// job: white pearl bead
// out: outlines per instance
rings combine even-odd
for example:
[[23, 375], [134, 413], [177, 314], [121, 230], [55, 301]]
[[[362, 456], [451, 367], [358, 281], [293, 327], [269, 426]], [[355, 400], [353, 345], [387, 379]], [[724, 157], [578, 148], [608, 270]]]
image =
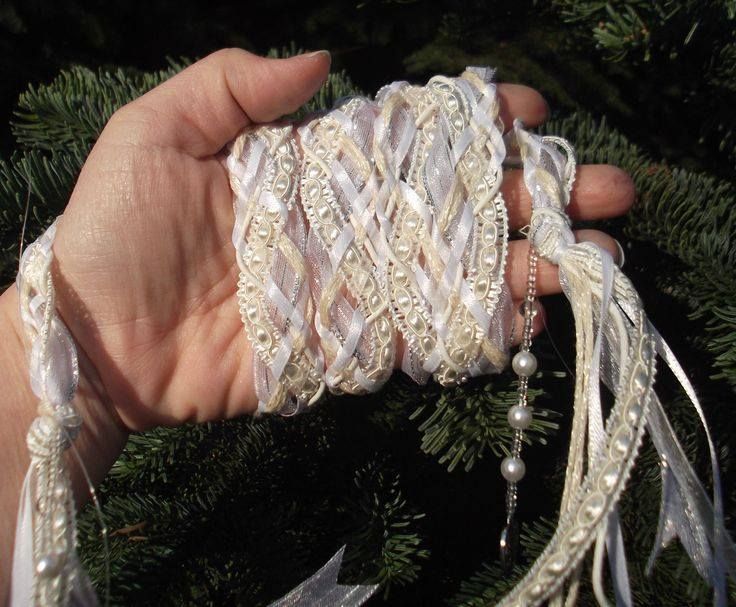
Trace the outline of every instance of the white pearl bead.
[[67, 524], [67, 519], [66, 515], [63, 511], [59, 511], [54, 515], [53, 522], [53, 526], [55, 530], [61, 530], [65, 528]]
[[528, 429], [533, 419], [531, 408], [527, 406], [514, 405], [509, 409], [507, 417], [508, 421], [512, 428], [522, 430]]
[[57, 553], [51, 553], [40, 558], [36, 565], [36, 571], [39, 576], [44, 577], [51, 577], [58, 574], [63, 564], [63, 559], [61, 554]]
[[537, 361], [535, 356], [531, 352], [525, 351], [520, 351], [513, 357], [512, 364], [512, 368], [517, 375], [524, 377], [529, 377], [535, 373], [537, 368]]
[[506, 480], [510, 482], [519, 482], [524, 476], [526, 471], [524, 462], [519, 458], [511, 457], [507, 457], [502, 461], [501, 468], [501, 473]]
[[55, 482], [54, 487], [54, 496], [57, 500], [61, 500], [66, 496], [67, 490], [66, 484], [60, 479]]

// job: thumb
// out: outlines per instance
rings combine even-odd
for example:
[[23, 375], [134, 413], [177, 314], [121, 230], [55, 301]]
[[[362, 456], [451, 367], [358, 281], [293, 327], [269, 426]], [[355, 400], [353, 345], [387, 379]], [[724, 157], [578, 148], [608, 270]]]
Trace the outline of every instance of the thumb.
[[176, 148], [198, 157], [214, 154], [250, 123], [269, 122], [296, 110], [313, 96], [327, 78], [331, 58], [327, 50], [281, 59], [264, 58], [240, 49], [224, 49], [207, 56], [121, 109], [113, 118], [127, 125], [128, 137], [132, 136], [140, 143]]

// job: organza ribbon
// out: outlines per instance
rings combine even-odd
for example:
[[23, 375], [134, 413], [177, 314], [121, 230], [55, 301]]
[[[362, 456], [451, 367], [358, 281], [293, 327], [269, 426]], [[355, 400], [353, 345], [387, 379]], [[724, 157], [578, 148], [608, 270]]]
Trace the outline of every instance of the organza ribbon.
[[345, 548], [344, 545], [320, 570], [280, 599], [270, 604], [269, 607], [357, 607], [369, 599], [379, 587], [378, 585], [338, 585], [337, 580]]

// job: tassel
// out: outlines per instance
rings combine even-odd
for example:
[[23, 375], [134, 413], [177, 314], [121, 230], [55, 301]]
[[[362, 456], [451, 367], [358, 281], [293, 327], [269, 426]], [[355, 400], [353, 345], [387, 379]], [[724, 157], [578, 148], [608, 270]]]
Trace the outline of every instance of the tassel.
[[[537, 605], [549, 599], [554, 606], [574, 602], [580, 575], [580, 562], [594, 542], [593, 586], [599, 604], [608, 605], [602, 581], [603, 558], [607, 549], [617, 606], [632, 604], [616, 505], [630, 474], [647, 426], [665, 465], [662, 514], [654, 557], [661, 545], [678, 534], [699, 572], [714, 588], [714, 605], [726, 607], [725, 570], [734, 578], [735, 548], [725, 530], [718, 466], [710, 437], [714, 487], [714, 507], [710, 502], [675, 437], [653, 389], [657, 352], [678, 376], [702, 419], [702, 409], [684, 373], [664, 341], [648, 320], [635, 289], [607, 252], [590, 242], [576, 243], [565, 212], [575, 168], [572, 150], [564, 140], [528, 134], [517, 121], [514, 132], [523, 162], [525, 183], [534, 201], [529, 239], [542, 257], [558, 265], [563, 290], [572, 305], [576, 328], [576, 378], [571, 446], [558, 528], [545, 550], [501, 605]], [[615, 403], [607, 420], [603, 421], [599, 383], [604, 382], [615, 396]], [[569, 581], [567, 597], [563, 595], [565, 581]]]

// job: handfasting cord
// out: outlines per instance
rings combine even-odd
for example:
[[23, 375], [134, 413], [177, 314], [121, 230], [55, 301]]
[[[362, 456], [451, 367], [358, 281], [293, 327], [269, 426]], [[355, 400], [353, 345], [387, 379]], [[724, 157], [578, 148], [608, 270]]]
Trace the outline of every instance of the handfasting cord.
[[[602, 571], [607, 553], [617, 605], [632, 604], [617, 506], [646, 429], [660, 455], [664, 494], [653, 560], [660, 548], [677, 535], [700, 573], [714, 588], [716, 606], [726, 606], [726, 575], [736, 578], [736, 549], [726, 533], [717, 459], [709, 433], [714, 492], [712, 504], [682, 451], [653, 388], [657, 353], [671, 367], [703, 420], [703, 411], [683, 370], [644, 313], [638, 294], [607, 253], [592, 243], [575, 243], [566, 210], [575, 173], [574, 150], [562, 139], [528, 134], [518, 122], [505, 142], [491, 69], [470, 67], [460, 78], [433, 77], [424, 88], [399, 82], [383, 88], [374, 100], [353, 98], [301, 125], [260, 126], [245, 131], [232, 143], [227, 164], [234, 196], [233, 244], [240, 272], [237, 302], [254, 355], [254, 382], [260, 411], [290, 415], [317, 402], [325, 391], [358, 394], [378, 390], [392, 374], [399, 336], [405, 345], [400, 367], [421, 384], [431, 376], [442, 385], [455, 385], [475, 376], [500, 371], [507, 365], [511, 318], [510, 293], [504, 278], [509, 237], [506, 207], [500, 192], [507, 146], [522, 156], [525, 183], [534, 201], [529, 230], [530, 249], [521, 346], [511, 365], [519, 377], [519, 399], [507, 415], [515, 434], [510, 455], [501, 466], [508, 483], [506, 546], [513, 530], [517, 486], [526, 471], [520, 455], [523, 433], [532, 419], [525, 394], [538, 363], [530, 351], [537, 257], [558, 265], [563, 289], [574, 310], [577, 340], [575, 401], [570, 452], [558, 527], [550, 543], [502, 605], [572, 604], [576, 598], [582, 559], [593, 544], [593, 587], [599, 603], [607, 604]], [[31, 464], [22, 493], [14, 559], [12, 605], [96, 605], [76, 556], [74, 505], [62, 453], [79, 431], [81, 420], [71, 405], [79, 376], [74, 342], [55, 311], [50, 265], [55, 224], [24, 253], [18, 278], [22, 318], [31, 343], [31, 382], [41, 405], [28, 437]], [[340, 551], [318, 573], [273, 605], [361, 605], [377, 587], [336, 585]], [[604, 422], [600, 392], [601, 381], [615, 394], [615, 405]]]

